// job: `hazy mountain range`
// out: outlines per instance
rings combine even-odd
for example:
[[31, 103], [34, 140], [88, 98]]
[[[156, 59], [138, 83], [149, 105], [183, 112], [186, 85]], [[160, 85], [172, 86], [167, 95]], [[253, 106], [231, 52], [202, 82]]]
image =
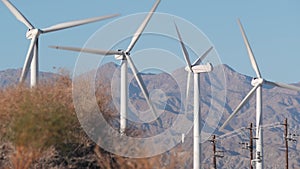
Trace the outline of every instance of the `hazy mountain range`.
[[[291, 91], [275, 87], [263, 86], [263, 110], [264, 136], [264, 146], [265, 168], [284, 168], [284, 151], [283, 126], [279, 124], [283, 122], [284, 118], [288, 118], [289, 124], [290, 132], [300, 134], [300, 92]], [[239, 73], [226, 65], [220, 65], [215, 67], [214, 71], [209, 74], [203, 74], [200, 79], [201, 89], [201, 113], [204, 120], [213, 112], [217, 115], [222, 115], [219, 125], [223, 123], [239, 103], [252, 88], [251, 83], [252, 78]], [[142, 75], [151, 97], [155, 102], [156, 107], [163, 110], [160, 116], [166, 128], [170, 127], [185, 105], [186, 75], [188, 74], [182, 69], [178, 69], [170, 75], [164, 73], [154, 74], [148, 73]], [[242, 148], [239, 142], [245, 142], [249, 141], [249, 131], [241, 128], [247, 127], [252, 121], [255, 125], [255, 97], [253, 97], [248, 104], [245, 105], [238, 114], [229, 124], [225, 129], [224, 133], [214, 131], [219, 137], [217, 144], [217, 149], [225, 151], [224, 158], [218, 158], [218, 166], [224, 166], [220, 168], [249, 168], [249, 151]], [[97, 73], [96, 82], [104, 82], [110, 85], [111, 89], [111, 94], [117, 106], [119, 103], [119, 92], [118, 88], [120, 73], [119, 66], [111, 62], [100, 67]], [[138, 110], [143, 110], [147, 109], [147, 105], [143, 96], [135, 80], [130, 80], [129, 91], [130, 103], [132, 107]], [[20, 73], [19, 69], [9, 69], [0, 72], [0, 89], [17, 84]], [[290, 167], [295, 168], [300, 168], [300, 145], [296, 143], [290, 142], [290, 150], [289, 159]], [[212, 144], [207, 140], [202, 146], [203, 159], [202, 162], [204, 168], [208, 168], [212, 161]], [[137, 128], [143, 127], [146, 131], [144, 134], [148, 136], [161, 132], [153, 123], [148, 125], [131, 122], [131, 126]], [[187, 151], [192, 151], [192, 131], [186, 137], [183, 147]], [[59, 76], [58, 74], [44, 72], [39, 74], [41, 80], [52, 80]], [[188, 110], [192, 110], [193, 87], [193, 81], [192, 79], [189, 94]], [[130, 114], [130, 119], [134, 120], [138, 119], [137, 114], [133, 110]], [[211, 129], [214, 125], [214, 121], [207, 121], [207, 130]], [[192, 111], [188, 115], [188, 119], [193, 120]], [[133, 78], [130, 71], [129, 79]], [[299, 83], [293, 85], [300, 85]]]
[[[0, 71], [0, 88], [7, 88], [5, 87], [13, 86], [19, 84], [19, 80], [21, 73], [22, 69], [8, 69]], [[47, 72], [40, 72], [39, 75], [39, 79], [42, 81], [49, 81], [54, 80], [61, 75], [53, 73]], [[29, 78], [27, 78], [25, 82], [25, 83], [29, 85]], [[28, 77], [30, 77], [30, 71], [28, 74]]]

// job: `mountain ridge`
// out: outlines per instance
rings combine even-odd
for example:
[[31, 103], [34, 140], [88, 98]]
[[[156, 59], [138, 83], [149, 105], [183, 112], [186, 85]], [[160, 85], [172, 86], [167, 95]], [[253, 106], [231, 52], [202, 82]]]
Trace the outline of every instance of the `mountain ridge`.
[[[201, 112], [204, 119], [208, 116], [210, 107], [213, 106], [215, 111], [222, 111], [222, 116], [220, 120], [219, 127], [226, 120], [239, 103], [252, 88], [251, 83], [252, 78], [237, 72], [228, 65], [224, 64], [215, 67], [216, 71], [220, 70], [220, 74], [206, 75], [201, 76]], [[300, 128], [300, 92], [290, 91], [276, 87], [272, 88], [263, 86], [263, 121], [265, 125], [270, 125], [283, 122], [284, 118], [288, 118], [290, 125], [290, 132], [298, 132]], [[167, 122], [166, 127], [170, 126], [174, 120], [176, 113], [180, 112], [181, 100], [185, 100], [181, 93], [185, 92], [186, 82], [186, 72], [182, 69], [177, 69], [169, 76], [165, 74], [141, 74], [147, 86], [150, 90], [162, 90], [169, 101], [167, 113], [162, 115], [162, 119]], [[219, 139], [218, 148], [226, 151], [225, 155], [223, 159], [218, 160], [218, 164], [228, 168], [247, 168], [248, 164], [248, 152], [240, 148], [239, 142], [246, 141], [248, 136], [243, 133], [234, 134], [229, 138], [223, 139]], [[264, 128], [264, 134], [265, 156], [266, 168], [272, 168], [272, 165], [282, 166], [280, 160], [273, 160], [282, 158], [284, 152], [273, 147], [283, 147], [283, 128], [279, 126], [276, 127]], [[240, 129], [248, 126], [252, 121], [255, 126], [255, 96], [249, 100], [249, 101], [225, 128], [227, 133], [231, 132], [235, 129]], [[118, 89], [118, 79], [120, 75], [119, 66], [113, 63], [108, 63], [99, 68], [95, 78], [96, 82], [102, 81], [108, 83], [112, 89]], [[7, 69], [0, 72], [0, 88], [4, 89], [17, 84], [21, 69]], [[134, 80], [132, 80], [132, 75], [129, 70], [129, 75], [130, 83], [129, 87], [131, 92], [129, 95], [133, 106], [139, 106], [140, 109], [146, 109], [147, 105], [144, 100], [139, 88]], [[292, 152], [290, 163], [296, 166], [300, 166], [300, 152], [295, 150], [300, 150], [300, 145], [295, 144], [291, 144], [290, 148]], [[213, 85], [216, 90], [221, 92], [226, 90], [225, 101], [220, 100], [218, 105], [212, 105], [210, 101], [212, 99], [216, 101], [223, 96], [216, 95], [215, 97], [210, 94], [210, 85]], [[202, 161], [206, 162], [210, 161], [212, 156], [208, 153], [211, 149], [210, 142], [204, 142], [202, 150], [203, 152]], [[191, 131], [186, 135], [186, 140], [183, 144], [187, 151], [192, 151], [192, 133]], [[45, 72], [40, 72], [41, 80], [53, 79], [60, 74]], [[224, 71], [224, 78], [226, 86], [222, 86], [223, 81], [218, 82], [218, 77], [222, 76], [222, 68]], [[161, 132], [153, 128], [154, 132], [146, 133], [148, 135]], [[118, 99], [118, 90], [115, 90], [114, 96]], [[189, 100], [189, 106], [192, 106], [191, 98]], [[221, 134], [221, 133], [215, 130], [215, 134]], [[211, 82], [215, 82], [215, 84], [208, 84]], [[192, 94], [192, 82], [191, 84], [191, 92]], [[300, 85], [299, 82], [294, 85]], [[189, 118], [192, 120], [192, 116]]]

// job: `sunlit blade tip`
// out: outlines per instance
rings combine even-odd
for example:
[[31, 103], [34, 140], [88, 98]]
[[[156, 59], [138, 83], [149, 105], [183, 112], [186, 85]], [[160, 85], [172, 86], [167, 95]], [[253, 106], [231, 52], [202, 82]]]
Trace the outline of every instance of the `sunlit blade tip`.
[[101, 55], [123, 55], [122, 51], [105, 50], [94, 49], [82, 48], [74, 47], [58, 46], [49, 46], [50, 48], [54, 48], [54, 49], [70, 51], [86, 53]]
[[29, 29], [33, 29], [34, 27], [21, 12], [9, 1], [7, 0], [2, 0], [2, 1], [12, 13], [15, 17], [29, 28]]
[[128, 47], [126, 51], [126, 52], [130, 52], [133, 48], [143, 32], [145, 28], [149, 22], [151, 18], [158, 6], [160, 2], [160, 0], [157, 0], [156, 2], [144, 20], [140, 26], [137, 30], [132, 38], [131, 42]]
[[189, 57], [189, 55], [184, 43], [178, 27], [176, 23], [174, 22], [175, 27], [176, 29], [177, 35], [179, 39], [181, 47], [185, 60], [190, 71], [193, 72], [191, 63]]
[[97, 17], [84, 19], [80, 20], [73, 21], [57, 24], [41, 30], [42, 33], [46, 33], [50, 32], [57, 31], [61, 30], [78, 26], [86, 24], [95, 22], [100, 21], [111, 18], [118, 16], [120, 15], [118, 14], [113, 14], [111, 15], [101, 16]]
[[238, 24], [240, 28], [240, 30], [242, 34], [244, 42], [246, 46], [247, 50], [251, 63], [251, 64], [253, 68], [256, 73], [257, 77], [261, 78], [261, 74], [260, 72], [256, 61], [252, 50], [247, 37], [241, 22], [238, 18]]
[[300, 87], [293, 85], [291, 85], [283, 83], [278, 82], [266, 81], [265, 79], [265, 83], [269, 85], [282, 88], [296, 91], [300, 91]]
[[48, 46], [49, 48], [58, 49], [59, 49], [59, 46], [50, 46], [52, 45]]

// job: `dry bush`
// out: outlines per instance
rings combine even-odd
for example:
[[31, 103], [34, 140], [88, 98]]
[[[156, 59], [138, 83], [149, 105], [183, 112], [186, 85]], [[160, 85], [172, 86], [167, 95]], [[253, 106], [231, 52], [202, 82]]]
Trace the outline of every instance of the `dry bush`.
[[[98, 159], [97, 159], [99, 167], [101, 168], [110, 169], [118, 168], [119, 169], [158, 169], [156, 168], [165, 169], [176, 169], [189, 168], [191, 167], [189, 163], [191, 158], [190, 154], [186, 152], [184, 152], [178, 147], [170, 151], [153, 157], [147, 158], [129, 158], [123, 157], [109, 153], [102, 149], [98, 146], [96, 146], [94, 150], [96, 154]], [[142, 151], [144, 150], [139, 150]]]
[[[86, 150], [79, 151], [85, 153], [79, 153], [79, 160], [85, 160], [90, 161], [97, 160], [99, 168], [113, 169], [116, 168], [124, 169], [129, 168], [135, 169], [170, 168], [181, 168], [187, 159], [180, 156], [174, 151], [150, 158], [132, 159], [118, 156], [105, 151], [99, 147], [94, 143], [94, 151], [87, 151], [91, 141], [82, 130], [76, 116], [81, 116], [75, 113], [72, 95], [72, 86], [70, 78], [64, 75], [56, 79], [40, 83], [39, 87], [32, 89], [22, 86], [9, 87], [0, 91], [0, 142], [12, 142], [14, 146], [14, 151], [10, 157], [11, 168], [32, 168], [32, 163], [36, 163], [42, 154], [50, 147], [55, 147], [62, 161], [68, 161], [70, 166], [72, 162], [72, 156], [78, 157], [78, 154], [74, 154], [79, 150], [74, 150], [74, 143], [81, 146], [76, 146]], [[80, 81], [78, 90], [82, 92], [78, 99], [84, 100], [83, 107], [88, 110], [95, 107], [89, 107], [92, 98], [87, 98], [85, 93], [92, 92], [96, 95], [98, 107], [110, 125], [117, 129], [119, 114], [111, 104], [112, 99], [109, 93], [110, 87], [105, 81], [98, 84], [96, 91], [93, 91], [90, 85], [87, 81], [91, 79], [87, 76]], [[89, 115], [83, 114], [88, 117], [86, 124], [97, 124], [96, 128], [101, 130], [101, 124], [93, 123], [93, 112]], [[96, 159], [84, 159], [88, 156]], [[136, 128], [132, 130], [136, 132], [140, 130]], [[139, 148], [140, 151], [147, 151], [142, 148]], [[65, 164], [57, 164], [57, 166], [61, 166]], [[129, 130], [126, 132], [133, 132]]]
[[66, 147], [67, 143], [76, 142], [79, 129], [79, 124], [76, 117], [72, 103], [71, 92], [71, 80], [65, 76], [61, 76], [56, 82], [44, 82], [39, 85], [39, 87], [32, 89], [22, 86], [10, 87], [0, 91], [1, 95], [0, 102], [0, 122], [1, 126], [0, 135], [0, 141], [9, 141], [13, 143], [15, 147], [15, 152], [11, 157], [11, 161], [13, 168], [28, 168], [33, 161], [37, 159], [42, 152], [51, 146], [54, 146], [62, 150]]
[[25, 147], [19, 146], [17, 146], [15, 152], [11, 155], [10, 160], [11, 160], [11, 164], [12, 168], [17, 169], [26, 169], [30, 168], [31, 165], [33, 161], [39, 157], [40, 153], [39, 151], [33, 150]]

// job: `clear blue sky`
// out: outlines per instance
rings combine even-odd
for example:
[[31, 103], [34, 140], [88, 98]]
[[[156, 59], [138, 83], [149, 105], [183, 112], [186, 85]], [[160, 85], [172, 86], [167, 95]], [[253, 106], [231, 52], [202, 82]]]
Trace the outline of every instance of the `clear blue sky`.
[[[160, 12], [169, 13], [186, 19], [194, 24], [205, 33], [214, 45], [220, 56], [223, 63], [227, 64], [239, 72], [248, 75], [254, 75], [236, 20], [240, 18], [244, 26], [261, 71], [264, 77], [270, 80], [279, 81], [289, 83], [300, 82], [300, 13], [299, 9], [300, 5], [300, 0], [291, 0], [281, 1], [267, 0], [261, 1], [257, 0], [249, 1], [227, 0], [219, 1], [215, 0], [209, 1], [204, 1], [192, 0], [188, 1], [176, 0], [163, 0], [156, 11]], [[142, 0], [112, 1], [97, 0], [91, 1], [60, 1], [56, 0], [48, 1], [22, 1], [10, 0], [37, 28], [44, 28], [60, 22], [97, 16], [115, 13], [119, 13], [124, 16], [141, 12], [147, 12], [152, 6], [155, 0], [140, 1]], [[66, 68], [72, 71], [76, 61], [78, 54], [71, 52], [61, 52], [48, 48], [48, 45], [55, 45], [82, 46], [93, 33], [112, 20], [108, 20], [62, 31], [41, 36], [40, 41], [40, 71], [53, 71], [52, 66]], [[11, 68], [19, 68], [23, 66], [29, 42], [25, 37], [26, 27], [15, 18], [1, 2], [0, 5], [0, 11], [1, 29], [0, 33], [1, 39], [0, 44], [1, 48], [0, 53], [0, 70]]]

